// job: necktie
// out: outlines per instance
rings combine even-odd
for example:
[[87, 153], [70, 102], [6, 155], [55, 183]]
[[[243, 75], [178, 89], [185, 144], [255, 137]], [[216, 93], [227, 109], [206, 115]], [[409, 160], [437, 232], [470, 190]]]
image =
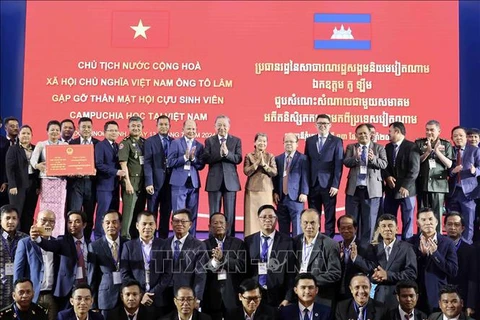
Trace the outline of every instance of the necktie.
[[310, 320], [309, 315], [309, 310], [306, 308], [305, 307], [304, 312], [303, 320]]
[[385, 246], [386, 259], [388, 262], [389, 258], [391, 252], [391, 248], [392, 247], [388, 246], [386, 248]]
[[349, 263], [350, 259], [350, 250], [349, 248], [345, 248], [344, 251], [344, 258], [345, 264]]
[[180, 245], [181, 241], [179, 240], [175, 240], [174, 253], [174, 260], [178, 260], [180, 253]]
[[113, 142], [112, 144], [113, 150], [114, 148], [115, 153], [118, 153], [118, 146], [116, 142]]
[[[262, 236], [263, 240], [261, 255], [261, 261], [262, 263], [266, 263], [268, 260], [268, 243], [269, 237], [265, 236]], [[262, 287], [267, 285], [267, 275], [265, 274], [263, 275], [259, 275], [259, 283]]]
[[286, 161], [285, 168], [285, 172], [283, 178], [282, 190], [284, 195], [288, 195], [288, 179], [290, 168], [291, 161], [291, 157], [292, 156], [288, 155]]
[[220, 140], [221, 144], [223, 144], [224, 143], [226, 139], [222, 137]]
[[15, 144], [15, 140], [14, 139], [10, 139], [9, 142], [10, 142], [10, 146], [13, 146]]
[[133, 320], [135, 316], [134, 314], [129, 314], [128, 317], [130, 320]]
[[324, 139], [326, 139], [322, 136], [319, 137], [318, 150], [319, 154], [322, 149], [324, 144]]
[[118, 252], [117, 243], [115, 242], [113, 242], [111, 250], [112, 254], [112, 256], [116, 263], [118, 260]]
[[82, 142], [82, 144], [86, 145], [87, 143], [88, 145], [88, 140], [84, 139]]
[[358, 316], [357, 320], [365, 320], [363, 316], [363, 311], [364, 307], [362, 306], [361, 305], [358, 309]]
[[189, 153], [192, 147], [192, 140], [187, 139], [187, 149]]
[[168, 148], [169, 146], [167, 138], [162, 138], [162, 143], [164, 151], [165, 157], [167, 157], [168, 153]]
[[[362, 166], [366, 166], [367, 162], [367, 148], [364, 144], [364, 146], [362, 146], [362, 151], [360, 157], [360, 165]], [[359, 176], [360, 179], [363, 180], [366, 178], [366, 173], [360, 173]]]
[[77, 266], [82, 268], [82, 279], [78, 279], [78, 282], [85, 282], [86, 276], [86, 272], [84, 256], [83, 254], [82, 241], [78, 240], [77, 239], [76, 244], [77, 262]]
[[398, 150], [398, 146], [397, 144], [393, 144], [394, 149], [393, 152], [393, 166], [396, 166], [396, 159]]
[[[458, 166], [462, 164], [462, 152], [461, 148], [457, 148], [456, 166]], [[456, 181], [457, 183], [461, 183], [461, 175], [459, 171], [457, 174]]]
[[411, 316], [413, 315], [410, 314], [405, 314], [404, 316], [405, 320], [410, 320]]

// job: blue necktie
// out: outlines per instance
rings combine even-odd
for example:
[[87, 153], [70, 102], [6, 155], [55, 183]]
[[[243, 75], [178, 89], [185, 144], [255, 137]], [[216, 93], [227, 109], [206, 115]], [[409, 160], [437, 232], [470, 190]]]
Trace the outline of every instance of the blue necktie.
[[398, 146], [397, 144], [393, 144], [394, 149], [393, 150], [393, 166], [396, 166], [396, 159], [398, 151]]
[[167, 138], [162, 138], [162, 143], [165, 155], [166, 158], [168, 155], [168, 142]]
[[321, 140], [319, 140], [318, 149], [319, 154], [322, 149], [324, 144], [324, 140], [325, 138], [323, 137], [318, 138]]
[[[266, 263], [268, 260], [268, 241], [269, 237], [265, 236], [262, 236], [263, 240], [261, 255], [261, 262]], [[259, 275], [259, 283], [262, 287], [266, 285], [267, 283], [267, 276], [266, 274], [264, 275]]]
[[180, 253], [180, 242], [181, 244], [180, 240], [175, 240], [174, 253], [174, 261], [178, 260]]
[[310, 320], [309, 315], [309, 311], [306, 307], [304, 310], [304, 315], [303, 320]]
[[[367, 147], [366, 146], [362, 146], [362, 150], [360, 158], [360, 165], [362, 166], [366, 166], [367, 162], [367, 150], [366, 152]], [[359, 176], [360, 179], [363, 180], [366, 178], [366, 174], [364, 173], [360, 173]]]

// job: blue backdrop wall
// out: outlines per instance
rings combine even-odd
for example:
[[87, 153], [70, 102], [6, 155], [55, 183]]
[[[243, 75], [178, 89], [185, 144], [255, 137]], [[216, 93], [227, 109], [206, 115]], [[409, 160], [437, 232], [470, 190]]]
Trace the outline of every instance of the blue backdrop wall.
[[[25, 35], [26, 0], [19, 0], [7, 1], [3, 0], [0, 3], [0, 104], [0, 113], [3, 118], [10, 116], [21, 117], [23, 98], [23, 74]], [[460, 82], [460, 124], [467, 127], [480, 127], [480, 1], [462, 0], [459, 4], [459, 10]]]

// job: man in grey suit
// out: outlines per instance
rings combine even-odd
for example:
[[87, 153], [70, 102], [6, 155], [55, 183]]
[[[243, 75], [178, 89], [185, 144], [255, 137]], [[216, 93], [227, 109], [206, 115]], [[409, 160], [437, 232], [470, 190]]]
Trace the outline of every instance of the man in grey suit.
[[235, 218], [236, 192], [241, 190], [236, 166], [242, 162], [241, 139], [228, 134], [230, 127], [230, 119], [224, 115], [218, 115], [215, 122], [215, 127], [217, 134], [205, 140], [204, 162], [209, 165], [209, 169], [206, 182], [206, 190], [208, 193], [210, 214], [222, 211], [220, 206], [223, 201], [224, 210], [223, 210], [230, 228], [227, 235], [235, 236]]
[[437, 312], [430, 315], [428, 319], [429, 320], [455, 319], [460, 320], [474, 320], [468, 316], [462, 311], [463, 307], [463, 300], [457, 290], [455, 286], [451, 285], [445, 285], [440, 291], [439, 302], [439, 306], [442, 312]]
[[371, 141], [371, 136], [369, 128], [366, 124], [360, 124], [356, 129], [356, 137], [358, 142], [347, 146], [346, 152], [343, 161], [344, 165], [350, 169], [347, 179], [346, 196], [346, 214], [353, 216], [360, 226], [358, 234], [358, 238], [364, 241], [368, 242], [372, 239], [379, 209], [383, 193], [382, 189], [383, 185], [381, 174], [381, 170], [387, 168], [387, 157], [384, 147]]

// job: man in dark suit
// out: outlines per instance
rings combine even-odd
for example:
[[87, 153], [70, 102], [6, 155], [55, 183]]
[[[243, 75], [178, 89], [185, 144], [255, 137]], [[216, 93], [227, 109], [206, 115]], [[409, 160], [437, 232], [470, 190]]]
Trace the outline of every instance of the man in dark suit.
[[[33, 302], [42, 306], [48, 310], [48, 320], [55, 320], [58, 312], [58, 308], [53, 296], [53, 291], [55, 287], [55, 276], [58, 272], [59, 256], [49, 252], [45, 252], [33, 241], [28, 237], [19, 240], [14, 263], [14, 281], [24, 278], [30, 279], [33, 284]], [[53, 231], [55, 224], [55, 213], [49, 210], [43, 210], [38, 213], [36, 227], [42, 230], [42, 236], [47, 239], [52, 238], [48, 235]]]
[[366, 246], [356, 237], [358, 225], [355, 219], [349, 215], [342, 215], [337, 221], [337, 227], [343, 240], [339, 242], [340, 250], [340, 259], [342, 271], [342, 277], [338, 287], [340, 287], [337, 294], [337, 301], [340, 301], [352, 298], [351, 292], [349, 288], [351, 278], [356, 274], [362, 272], [360, 268], [354, 264], [351, 258], [352, 247], [355, 246], [358, 255], [364, 256], [366, 252]]
[[224, 319], [233, 320], [246, 320], [250, 319], [261, 320], [272, 320], [277, 319], [277, 308], [274, 308], [262, 302], [262, 295], [260, 289], [259, 283], [255, 280], [249, 278], [242, 281], [238, 289], [238, 299], [241, 301], [242, 305], [233, 309], [229, 309]]
[[189, 287], [193, 289], [197, 305], [199, 305], [203, 299], [206, 280], [206, 268], [208, 261], [208, 254], [205, 253], [206, 248], [205, 243], [193, 237], [188, 231], [192, 224], [191, 219], [191, 212], [187, 209], [181, 209], [174, 212], [171, 220], [174, 235], [166, 240], [164, 244], [163, 251], [165, 258], [163, 274], [161, 276], [161, 285], [154, 294], [163, 297], [164, 314], [174, 310], [173, 299], [174, 292], [181, 287]]
[[463, 237], [468, 244], [472, 243], [474, 230], [473, 230], [475, 215], [475, 199], [480, 196], [480, 190], [477, 178], [480, 176], [480, 149], [467, 143], [466, 136], [466, 129], [458, 126], [452, 129], [452, 140], [454, 141], [456, 149], [456, 159], [453, 164], [450, 175], [450, 193], [448, 199], [448, 209], [451, 211], [457, 211], [461, 213], [464, 219], [466, 226]]
[[70, 298], [70, 304], [74, 307], [69, 309], [62, 311], [58, 314], [58, 320], [104, 320], [104, 317], [100, 313], [94, 312], [91, 309], [93, 303], [92, 292], [91, 288], [85, 283], [75, 286], [72, 291], [72, 295]]
[[[87, 226], [85, 229], [85, 234], [86, 238], [90, 239], [93, 227], [96, 199], [95, 176], [78, 176], [76, 177], [70, 177], [67, 181], [67, 196], [68, 210], [70, 211], [74, 210], [78, 211], [81, 210], [85, 212], [87, 216]], [[78, 138], [70, 140], [69, 144], [76, 145], [92, 145], [92, 149], [100, 141], [92, 136], [92, 122], [91, 118], [83, 117], [78, 120], [78, 128], [80, 135]]]
[[417, 275], [417, 258], [413, 249], [409, 243], [396, 239], [397, 229], [396, 218], [390, 214], [383, 214], [378, 221], [378, 226], [382, 240], [378, 245], [370, 245], [365, 256], [361, 255], [357, 255], [356, 250], [353, 250], [351, 257], [355, 265], [359, 267], [364, 273], [370, 274], [373, 281], [377, 284], [374, 295], [375, 300], [385, 304], [388, 309], [392, 309], [398, 307], [398, 302], [394, 295], [396, 285], [398, 281], [405, 280], [415, 280]]
[[8, 192], [8, 185], [6, 173], [5, 168], [5, 160], [8, 149], [11, 145], [18, 143], [19, 123], [18, 119], [11, 117], [7, 117], [4, 121], [6, 136], [0, 136], [0, 172], [0, 207], [4, 205], [9, 203]]
[[[430, 207], [433, 209], [438, 221], [442, 221], [442, 216], [445, 200], [445, 195], [449, 193], [448, 180], [448, 171], [452, 165], [454, 158], [453, 149], [451, 143], [447, 140], [440, 138], [440, 123], [436, 120], [431, 120], [426, 123], [426, 137], [415, 140], [415, 143], [420, 151], [420, 171], [417, 180], [417, 202], [419, 208], [426, 207]], [[441, 233], [441, 222], [437, 227], [437, 232]]]
[[288, 236], [275, 230], [277, 217], [275, 208], [271, 205], [263, 205], [258, 210], [258, 214], [259, 224], [261, 231], [253, 234], [245, 238], [245, 242], [248, 252], [247, 268], [250, 276], [259, 282], [262, 292], [264, 302], [272, 307], [277, 308], [281, 305], [286, 305], [291, 298], [292, 294], [291, 289], [293, 287], [294, 275], [294, 265], [293, 240]]
[[314, 276], [309, 273], [300, 273], [295, 279], [294, 291], [297, 297], [298, 303], [291, 304], [280, 309], [280, 315], [279, 319], [284, 320], [302, 320], [306, 319], [313, 320], [329, 320], [331, 317], [331, 308], [315, 302], [319, 290]]
[[456, 277], [448, 277], [448, 284], [453, 284], [458, 286], [458, 291], [461, 296], [465, 297], [464, 302], [465, 311], [468, 316], [472, 315], [475, 310], [475, 305], [478, 295], [477, 291], [478, 287], [478, 282], [477, 275], [478, 271], [477, 267], [476, 251], [473, 245], [470, 245], [462, 239], [462, 233], [465, 228], [465, 223], [463, 218], [460, 213], [451, 210], [445, 217], [445, 229], [449, 238], [454, 242], [458, 260], [458, 272]]
[[371, 283], [368, 277], [363, 274], [357, 274], [351, 279], [350, 288], [352, 293], [353, 299], [345, 300], [337, 304], [335, 316], [335, 320], [361, 319], [368, 320], [391, 320], [387, 317], [388, 311], [383, 304], [370, 298]]
[[240, 303], [237, 297], [237, 290], [246, 273], [246, 248], [243, 241], [231, 236], [226, 236], [228, 225], [225, 216], [221, 213], [216, 213], [210, 216], [209, 228], [210, 230], [210, 237], [204, 241], [210, 259], [207, 266], [207, 277], [202, 305], [202, 311], [211, 316], [213, 320], [221, 320], [225, 315], [225, 310], [237, 307]]
[[331, 121], [329, 116], [325, 114], [319, 114], [316, 119], [316, 125], [319, 133], [306, 139], [305, 152], [310, 164], [310, 177], [308, 201], [309, 208], [314, 208], [321, 213], [323, 205], [325, 216], [325, 234], [333, 238], [335, 231], [335, 215], [337, 195], [341, 180], [343, 165], [343, 143], [342, 139], [329, 133], [331, 126]]
[[204, 148], [202, 144], [195, 140], [196, 132], [196, 123], [192, 120], [186, 120], [183, 125], [183, 129], [184, 137], [172, 142], [168, 154], [168, 167], [173, 169], [170, 180], [172, 201], [172, 210], [176, 211], [183, 208], [188, 208], [192, 213], [192, 226], [189, 231], [195, 238], [196, 232], [199, 196], [199, 189], [201, 185], [199, 173], [205, 166], [203, 159]]
[[279, 231], [290, 236], [290, 227], [292, 224], [292, 233], [294, 237], [301, 232], [300, 219], [300, 214], [304, 207], [309, 192], [308, 181], [308, 162], [306, 156], [297, 151], [298, 145], [298, 137], [293, 133], [286, 133], [284, 137], [284, 146], [285, 152], [275, 157], [277, 167], [279, 174], [273, 177], [274, 193], [274, 201], [277, 206], [277, 210], [279, 227]]
[[225, 215], [230, 228], [226, 234], [235, 236], [235, 222], [236, 192], [241, 189], [238, 176], [237, 165], [241, 163], [242, 159], [241, 139], [228, 134], [230, 127], [230, 119], [224, 115], [218, 115], [215, 122], [215, 127], [217, 134], [205, 140], [204, 162], [209, 165], [209, 169], [206, 184], [206, 190], [208, 193], [210, 214], [221, 211], [221, 204], [223, 203], [224, 211]]
[[102, 223], [104, 214], [110, 209], [118, 210], [119, 206], [119, 178], [123, 177], [126, 175], [125, 171], [121, 170], [118, 160], [118, 144], [114, 141], [119, 137], [118, 124], [114, 121], [109, 121], [104, 124], [105, 139], [97, 144], [95, 147], [95, 165], [97, 172], [96, 178], [97, 183], [96, 187], [97, 193], [97, 206], [95, 224], [95, 238], [98, 239], [103, 235]]
[[415, 143], [405, 139], [406, 131], [404, 124], [400, 122], [392, 122], [389, 127], [389, 134], [391, 142], [386, 145], [386, 149], [388, 164], [387, 168], [383, 170], [382, 174], [386, 184], [384, 207], [384, 212], [391, 213], [396, 216], [400, 205], [401, 210], [402, 228], [402, 240], [405, 240], [413, 236], [413, 224], [416, 195], [416, 179], [418, 175], [420, 166], [420, 157], [419, 150]]
[[48, 251], [60, 256], [59, 267], [53, 296], [57, 297], [57, 304], [60, 311], [69, 306], [68, 299], [74, 285], [87, 283], [88, 245], [90, 241], [83, 236], [83, 231], [86, 226], [86, 213], [79, 211], [71, 211], [67, 213], [68, 233], [55, 239], [46, 239], [41, 237], [41, 230], [34, 227], [31, 228], [30, 235], [31, 239], [37, 243], [43, 250]]
[[173, 140], [169, 135], [170, 124], [170, 120], [166, 115], [162, 115], [157, 118], [157, 126], [158, 134], [146, 139], [144, 147], [145, 157], [144, 170], [145, 182], [145, 186], [147, 194], [147, 209], [156, 214], [160, 211], [158, 227], [159, 228], [158, 237], [165, 239], [168, 237], [171, 211], [172, 211], [171, 202], [170, 176], [171, 172], [167, 165], [167, 157], [170, 145]]
[[356, 135], [358, 142], [347, 146], [343, 162], [346, 167], [350, 168], [347, 180], [346, 195], [346, 213], [354, 217], [356, 221], [360, 221], [360, 225], [358, 237], [362, 240], [369, 242], [373, 237], [378, 213], [383, 194], [383, 184], [381, 176], [381, 170], [387, 168], [387, 159], [384, 147], [371, 141], [370, 140], [370, 132], [366, 124], [362, 124], [356, 127]]
[[421, 311], [415, 308], [419, 297], [418, 292], [418, 287], [415, 281], [411, 280], [402, 280], [397, 283], [395, 291], [397, 299], [399, 303], [398, 308], [390, 309], [387, 319], [392, 320], [404, 320], [408, 319], [415, 320], [425, 320], [427, 317], [427, 315]]
[[200, 312], [196, 309], [195, 304], [197, 299], [196, 298], [193, 290], [189, 287], [182, 286], [177, 289], [175, 293], [174, 301], [176, 309], [166, 316], [160, 319], [163, 320], [211, 320], [211, 317], [208, 315]]
[[421, 233], [414, 236], [408, 240], [412, 245], [417, 257], [417, 262], [418, 272], [417, 281], [420, 291], [420, 297], [418, 305], [419, 309], [428, 314], [438, 308], [438, 300], [440, 288], [448, 283], [448, 278], [457, 276], [458, 269], [458, 262], [454, 242], [446, 237], [436, 233], [436, 226], [438, 222], [431, 208], [421, 208], [417, 215], [417, 225], [420, 227]]
[[136, 227], [139, 233], [139, 238], [126, 242], [122, 248], [120, 268], [122, 276], [122, 279], [135, 280], [139, 282], [144, 293], [141, 302], [145, 306], [150, 307], [160, 314], [163, 313], [161, 309], [163, 306], [161, 293], [156, 291], [160, 286], [161, 269], [163, 264], [163, 258], [162, 251], [164, 240], [160, 238], [154, 238], [156, 228], [155, 215], [148, 211], [142, 211], [137, 216]]
[[429, 316], [428, 320], [458, 319], [459, 320], [474, 320], [462, 312], [463, 306], [464, 306], [462, 298], [458, 292], [455, 286], [451, 285], [446, 285], [440, 290], [439, 299], [439, 305], [442, 312], [438, 312], [434, 313]]
[[121, 238], [119, 234], [121, 226], [121, 217], [118, 211], [114, 210], [109, 210], [104, 216], [103, 222], [104, 236], [89, 245], [88, 279], [93, 291], [93, 300], [94, 298], [93, 308], [101, 311], [105, 318], [106, 318], [109, 311], [118, 305], [118, 298], [122, 281], [120, 266], [121, 249], [127, 239]]
[[341, 279], [341, 265], [339, 255], [339, 248], [338, 243], [326, 236], [320, 233], [320, 217], [318, 212], [314, 209], [305, 209], [301, 214], [301, 224], [303, 233], [294, 238], [294, 249], [295, 253], [297, 270], [301, 273], [309, 273], [313, 275], [319, 288], [315, 301], [332, 308], [335, 302], [335, 294], [338, 284]]
[[127, 280], [122, 283], [120, 290], [120, 296], [122, 304], [114, 309], [109, 311], [106, 320], [152, 320], [157, 319], [152, 311], [147, 308], [140, 303], [142, 299], [142, 293], [139, 281], [133, 280]]

